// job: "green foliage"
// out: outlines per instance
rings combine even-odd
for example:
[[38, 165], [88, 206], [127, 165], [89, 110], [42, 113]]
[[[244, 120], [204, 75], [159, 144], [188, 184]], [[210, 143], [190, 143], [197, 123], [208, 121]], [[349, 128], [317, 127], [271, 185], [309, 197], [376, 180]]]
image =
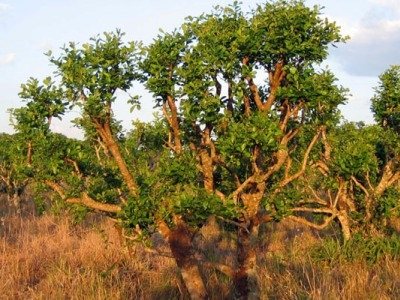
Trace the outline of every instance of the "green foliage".
[[[268, 2], [263, 5], [259, 5], [253, 14], [251, 21], [251, 33], [248, 38], [252, 40], [250, 45], [256, 49], [252, 54], [256, 61], [267, 68], [271, 68], [276, 61], [282, 59], [295, 67], [302, 65], [307, 66], [311, 63], [316, 62], [321, 62], [327, 57], [328, 51], [328, 46], [333, 43], [344, 42], [347, 38], [340, 35], [339, 27], [336, 24], [320, 18], [321, 11], [321, 7], [317, 6], [311, 8], [304, 6], [304, 1], [292, 0], [281, 0], [273, 2]], [[253, 46], [257, 44], [257, 48]]]
[[375, 217], [379, 219], [383, 217], [398, 216], [400, 216], [400, 191], [398, 187], [390, 187], [390, 188], [386, 190], [384, 194], [378, 199], [378, 202], [376, 210], [376, 215]]
[[26, 142], [23, 136], [19, 134], [9, 135], [10, 134], [0, 133], [0, 169], [3, 174], [1, 175], [5, 176], [7, 172], [11, 172], [14, 179], [23, 179], [27, 177], [31, 172], [31, 167], [27, 166], [26, 157]]
[[343, 104], [347, 101], [348, 91], [347, 89], [335, 85], [337, 79], [331, 71], [327, 70], [317, 73], [312, 68], [308, 68], [299, 73], [296, 68], [291, 67], [290, 71], [286, 77], [286, 83], [278, 92], [278, 96], [281, 101], [287, 100], [291, 103], [295, 104], [299, 101], [303, 102], [307, 109], [307, 113], [302, 121], [316, 125], [324, 125], [330, 127], [336, 126], [339, 122], [341, 117], [338, 106]]
[[43, 197], [36, 195], [35, 196], [33, 199], [34, 204], [35, 206], [35, 210], [36, 214], [40, 216], [44, 214], [45, 213], [47, 208], [46, 205], [46, 201]]
[[168, 181], [170, 186], [186, 184], [196, 184], [199, 178], [198, 172], [196, 169], [196, 163], [194, 157], [190, 153], [186, 153], [178, 157], [166, 157], [160, 162], [160, 166], [162, 170], [162, 176]]
[[69, 212], [71, 213], [72, 217], [73, 224], [78, 224], [84, 221], [86, 217], [89, 212], [89, 209], [86, 207], [82, 205], [71, 205], [73, 206], [69, 207]]
[[352, 239], [343, 244], [341, 244], [337, 239], [327, 239], [321, 246], [317, 246], [312, 250], [310, 254], [313, 260], [317, 262], [325, 262], [333, 265], [337, 265], [347, 261], [351, 262], [358, 261], [365, 261], [369, 263], [376, 263], [380, 258], [389, 257], [393, 259], [400, 259], [400, 239], [398, 235], [393, 235], [389, 237], [377, 237], [365, 238], [360, 235], [355, 235]]
[[294, 187], [290, 186], [290, 187], [286, 188], [275, 196], [271, 198], [267, 196], [263, 198], [262, 204], [267, 211], [274, 212], [273, 216], [275, 220], [279, 221], [288, 216], [292, 214], [291, 208], [295, 206], [300, 201], [305, 199], [302, 199], [308, 196], [304, 195], [302, 191], [298, 186]]
[[176, 96], [175, 85], [179, 84], [179, 80], [173, 73], [173, 69], [180, 64], [183, 52], [188, 42], [187, 36], [176, 31], [170, 34], [164, 32], [158, 36], [151, 45], [145, 48], [146, 54], [146, 58], [141, 62], [140, 67], [143, 72], [143, 78], [145, 81], [145, 85], [154, 95], [158, 106], [162, 105], [162, 101], [166, 101], [166, 95]]
[[194, 189], [190, 187], [179, 191], [173, 199], [174, 203], [174, 213], [182, 216], [187, 223], [195, 228], [201, 227], [211, 215], [225, 218], [230, 220], [238, 217], [238, 209], [233, 202], [229, 201], [224, 203], [215, 195], [209, 193], [203, 189]]
[[153, 116], [156, 118], [150, 123], [148, 123], [137, 120], [132, 123], [133, 129], [128, 133], [124, 142], [124, 146], [130, 154], [132, 156], [138, 159], [145, 157], [149, 159], [164, 150], [168, 133], [168, 129], [166, 124], [164, 120], [157, 114]]
[[55, 84], [49, 76], [43, 80], [42, 86], [36, 78], [30, 78], [27, 83], [21, 85], [21, 91], [19, 95], [26, 103], [25, 107], [10, 110], [14, 127], [16, 131], [24, 134], [26, 138], [32, 139], [38, 136], [43, 137], [49, 130], [51, 120], [54, 116], [60, 118], [66, 112], [66, 104], [63, 100], [63, 90]]
[[[91, 117], [102, 119], [109, 117], [111, 104], [115, 101], [115, 92], [118, 90], [127, 91], [131, 88], [133, 80], [138, 79], [137, 68], [137, 63], [140, 52], [138, 43], [132, 42], [126, 45], [122, 40], [124, 34], [119, 30], [109, 33], [105, 32], [102, 36], [98, 36], [91, 39], [91, 43], [84, 44], [80, 48], [76, 43], [71, 43], [63, 48], [63, 52], [59, 58], [52, 57], [52, 52], [48, 54], [52, 63], [58, 67], [57, 74], [61, 76], [61, 80], [66, 89], [66, 96], [69, 101], [81, 105], [85, 114]], [[130, 101], [136, 102], [135, 98]]]
[[32, 173], [32, 166], [27, 165], [26, 152], [26, 142], [22, 136], [18, 134], [10, 135], [1, 133], [0, 136], [0, 190], [6, 193], [10, 196], [20, 196], [29, 182], [29, 178]]
[[142, 196], [137, 199], [129, 199], [128, 203], [125, 206], [121, 214], [122, 222], [123, 226], [130, 228], [134, 228], [138, 226], [146, 231], [151, 226], [155, 224], [155, 215], [158, 205], [154, 203], [153, 198]]
[[400, 105], [399, 107], [400, 99], [400, 66], [393, 65], [378, 78], [380, 79], [379, 86], [375, 88], [375, 96], [371, 99], [372, 103], [372, 107], [371, 108], [374, 114], [375, 120], [384, 127], [391, 128], [398, 133], [400, 132]]
[[333, 171], [340, 176], [347, 178], [353, 175], [362, 177], [368, 173], [372, 176], [376, 175], [379, 171], [378, 167], [379, 161], [376, 152], [377, 143], [381, 134], [381, 130], [377, 127], [373, 126], [357, 128], [356, 124], [347, 123], [337, 129], [330, 137], [332, 146], [332, 157]]
[[241, 122], [231, 122], [228, 128], [223, 132], [221, 132], [220, 137], [217, 142], [222, 156], [228, 164], [234, 168], [242, 168], [246, 163], [248, 166], [252, 153], [251, 151], [257, 144], [266, 156], [278, 149], [278, 137], [282, 135], [277, 123], [276, 118], [259, 113], [255, 113], [250, 117], [245, 119]]

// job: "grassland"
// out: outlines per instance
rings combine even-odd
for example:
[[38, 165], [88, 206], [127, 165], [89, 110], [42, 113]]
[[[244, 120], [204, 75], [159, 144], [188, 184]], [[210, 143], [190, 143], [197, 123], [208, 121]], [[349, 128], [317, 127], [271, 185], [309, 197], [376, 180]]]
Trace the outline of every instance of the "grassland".
[[[106, 218], [91, 218], [77, 226], [68, 215], [23, 216], [10, 215], [1, 217], [0, 231], [0, 299], [187, 299], [187, 294], [182, 286], [178, 271], [174, 262], [168, 255], [168, 251], [160, 240], [159, 247], [167, 255], [163, 256], [148, 252], [141, 244], [128, 245], [120, 237], [112, 221]], [[263, 299], [398, 299], [400, 295], [400, 261], [383, 257], [373, 264], [362, 261], [344, 262], [327, 264], [315, 261], [310, 255], [310, 249], [321, 243], [318, 233], [288, 222], [267, 228], [258, 259], [258, 273]], [[226, 263], [233, 263], [233, 244], [227, 238], [221, 237], [210, 226], [203, 231], [198, 243], [209, 259]], [[205, 268], [206, 281], [213, 299], [229, 298], [231, 280], [217, 271]]]

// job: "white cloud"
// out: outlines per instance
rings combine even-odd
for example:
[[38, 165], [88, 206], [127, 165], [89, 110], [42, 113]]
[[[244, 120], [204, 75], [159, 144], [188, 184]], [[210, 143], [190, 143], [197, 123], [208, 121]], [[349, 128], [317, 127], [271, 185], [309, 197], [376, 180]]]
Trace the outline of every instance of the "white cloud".
[[15, 60], [16, 56], [16, 54], [14, 53], [9, 53], [7, 54], [6, 54], [2, 56], [0, 56], [0, 65], [6, 65], [11, 63]]
[[0, 2], [0, 15], [4, 12], [10, 9], [10, 5], [3, 3]]
[[400, 11], [400, 2], [397, 0], [372, 0], [372, 3], [374, 3], [379, 6], [382, 6], [387, 7], [393, 9], [397, 11]]
[[334, 57], [343, 67], [347, 73], [358, 76], [376, 76], [380, 74], [391, 65], [400, 63], [399, 48], [400, 50], [400, 2], [397, 0], [372, 0], [373, 4], [361, 20], [351, 30], [351, 39], [347, 45], [341, 47], [335, 52]]

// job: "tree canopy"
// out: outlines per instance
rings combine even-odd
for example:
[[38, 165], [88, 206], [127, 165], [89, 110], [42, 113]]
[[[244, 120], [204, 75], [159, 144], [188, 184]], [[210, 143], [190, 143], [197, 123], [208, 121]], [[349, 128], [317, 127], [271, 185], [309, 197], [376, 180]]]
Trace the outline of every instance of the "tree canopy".
[[[134, 240], [142, 241], [156, 231], [161, 233], [169, 245], [192, 299], [206, 299], [207, 290], [202, 279], [199, 256], [194, 246], [194, 238], [204, 224], [214, 218], [234, 236], [237, 247], [236, 266], [218, 268], [233, 279], [236, 297], [243, 299], [257, 294], [256, 260], [260, 226], [267, 222], [288, 217], [321, 230], [336, 220], [341, 227], [344, 239], [349, 239], [352, 233], [368, 227], [370, 232], [385, 226], [376, 216], [387, 218], [399, 208], [395, 198], [400, 171], [398, 167], [398, 139], [397, 104], [399, 97], [399, 67], [392, 67], [383, 74], [371, 106], [380, 125], [369, 126], [342, 122], [338, 106], [346, 103], [349, 91], [337, 84], [334, 73], [319, 66], [327, 58], [329, 47], [347, 41], [335, 23], [321, 17], [321, 6], [310, 8], [298, 0], [280, 0], [259, 5], [249, 12], [244, 12], [236, 1], [228, 7], [216, 7], [213, 12], [196, 17], [188, 17], [182, 26], [169, 33], [161, 32], [148, 46], [138, 42], [124, 42], [124, 34], [119, 30], [94, 37], [87, 43], [81, 45], [70, 42], [59, 55], [47, 54], [54, 66], [57, 82], [49, 77], [42, 82], [31, 78], [22, 88], [20, 95], [27, 105], [12, 111], [16, 132], [15, 138], [22, 137], [18, 151], [5, 158], [5, 162], [18, 162], [18, 166], [4, 164], [6, 170], [19, 170], [21, 164], [29, 171], [24, 178], [49, 189], [56, 199], [68, 204], [79, 205], [114, 216]], [[135, 121], [130, 132], [124, 134], [112, 111], [119, 92], [129, 92], [135, 82], [141, 82], [153, 95], [152, 100], [159, 113], [151, 123]], [[52, 117], [60, 117], [75, 105], [81, 109], [81, 114], [75, 123], [85, 131], [85, 140], [77, 141], [51, 132], [50, 127]], [[307, 214], [324, 214], [323, 223], [314, 222]], [[135, 108], [139, 106], [138, 97], [132, 96], [127, 102]]]

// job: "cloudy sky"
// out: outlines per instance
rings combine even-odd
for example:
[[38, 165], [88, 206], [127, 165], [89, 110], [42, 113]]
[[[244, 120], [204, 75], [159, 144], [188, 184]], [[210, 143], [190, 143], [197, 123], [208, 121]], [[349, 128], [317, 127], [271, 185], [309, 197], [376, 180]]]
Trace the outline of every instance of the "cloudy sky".
[[[200, 0], [196, 1], [172, 0], [43, 0], [0, 0], [0, 132], [12, 132], [7, 109], [23, 105], [17, 95], [21, 84], [31, 76], [41, 78], [51, 74], [54, 70], [43, 53], [52, 50], [56, 54], [61, 46], [69, 41], [84, 42], [94, 35], [119, 28], [126, 32], [128, 40], [141, 40], [148, 44], [161, 28], [166, 31], [171, 30], [180, 25], [187, 15], [197, 15], [211, 10], [214, 5], [225, 5], [233, 1]], [[318, 4], [324, 7], [323, 12], [330, 20], [334, 20], [341, 26], [344, 33], [351, 36], [351, 40], [337, 49], [333, 48], [326, 63], [335, 73], [339, 79], [340, 84], [350, 89], [352, 96], [348, 103], [342, 110], [345, 117], [352, 121], [360, 121], [373, 122], [369, 100], [373, 94], [373, 87], [377, 85], [377, 76], [391, 65], [400, 63], [400, 0], [305, 0], [308, 5]], [[142, 88], [137, 88], [136, 93], [142, 95], [143, 107], [142, 111], [131, 114], [122, 101], [117, 102], [116, 115], [123, 120], [124, 127], [129, 128], [132, 118], [151, 119], [152, 106], [150, 96], [145, 93]], [[79, 132], [67, 122], [54, 122], [53, 129], [71, 136], [79, 136]], [[242, 0], [243, 6], [247, 8], [254, 7], [256, 3], [262, 3], [262, 0]], [[73, 111], [67, 119], [75, 118], [79, 112]]]

